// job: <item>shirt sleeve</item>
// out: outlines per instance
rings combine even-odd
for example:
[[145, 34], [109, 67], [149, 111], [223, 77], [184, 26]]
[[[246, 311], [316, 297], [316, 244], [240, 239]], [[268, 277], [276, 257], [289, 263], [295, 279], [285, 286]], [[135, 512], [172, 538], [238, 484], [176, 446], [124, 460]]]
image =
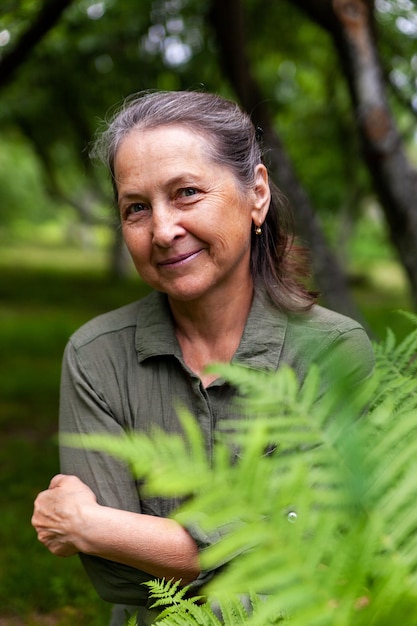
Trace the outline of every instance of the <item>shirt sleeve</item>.
[[[123, 427], [112, 414], [104, 398], [99, 396], [91, 382], [87, 369], [83, 364], [73, 345], [69, 341], [64, 354], [61, 381], [60, 408], [60, 434], [71, 433], [79, 434], [102, 433], [113, 435], [121, 435], [124, 431]], [[141, 513], [141, 507], [136, 484], [128, 468], [117, 460], [106, 454], [81, 448], [69, 448], [60, 443], [60, 460], [62, 473], [77, 476], [93, 490], [100, 505]], [[146, 573], [128, 566], [97, 557], [81, 554], [80, 558], [87, 573], [98, 594], [105, 600], [114, 603], [139, 605], [147, 603], [147, 587], [141, 584], [154, 578]]]

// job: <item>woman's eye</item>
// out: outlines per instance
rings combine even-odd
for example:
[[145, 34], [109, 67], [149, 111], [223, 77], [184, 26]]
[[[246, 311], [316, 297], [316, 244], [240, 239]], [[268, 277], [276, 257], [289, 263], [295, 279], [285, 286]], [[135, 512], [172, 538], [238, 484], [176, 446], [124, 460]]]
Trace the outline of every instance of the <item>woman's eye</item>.
[[193, 196], [197, 193], [197, 189], [189, 187], [190, 188], [185, 188], [180, 190], [180, 194], [179, 195], [183, 197], [189, 197]]
[[133, 203], [127, 207], [125, 213], [127, 216], [135, 214], [142, 212], [147, 208], [146, 204], [142, 203]]
[[132, 205], [131, 206], [130, 208], [131, 212], [136, 213], [140, 212], [146, 209], [146, 205], [145, 205], [142, 203], [136, 203]]

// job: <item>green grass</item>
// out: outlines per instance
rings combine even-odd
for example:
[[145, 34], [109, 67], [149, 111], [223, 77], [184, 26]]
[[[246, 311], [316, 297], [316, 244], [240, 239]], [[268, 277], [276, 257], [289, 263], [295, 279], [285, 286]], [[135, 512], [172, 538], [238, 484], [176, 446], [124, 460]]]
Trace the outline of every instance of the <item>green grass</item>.
[[[26, 625], [83, 626], [103, 626], [107, 624], [110, 607], [98, 599], [76, 558], [62, 559], [53, 556], [38, 542], [30, 523], [32, 504], [37, 492], [47, 487], [49, 480], [58, 470], [56, 438], [60, 365], [63, 350], [69, 335], [91, 317], [139, 298], [148, 290], [137, 278], [115, 283], [106, 277], [105, 256], [101, 253], [68, 249], [4, 248], [0, 250], [0, 418], [1, 438], [0, 473], [0, 623], [4, 626]], [[378, 336], [383, 336], [387, 325], [391, 325], [397, 334], [403, 335], [410, 326], [393, 312], [399, 308], [410, 308], [403, 277], [395, 265], [376, 263], [367, 266], [367, 272], [355, 286], [355, 297], [370, 326]]]
[[[2, 454], [0, 458], [0, 564], [0, 622], [3, 626], [16, 624], [70, 626], [102, 626], [108, 623], [110, 606], [98, 599], [76, 557], [64, 560], [53, 556], [38, 542], [30, 522], [34, 498], [39, 491], [46, 488], [50, 479], [59, 470], [56, 440], [60, 364], [63, 350], [69, 335], [91, 317], [141, 297], [147, 291], [138, 279], [116, 283], [107, 279], [102, 259], [77, 251], [66, 251], [61, 255], [54, 251], [43, 251], [18, 255], [15, 250], [1, 250], [0, 257], [0, 424]], [[74, 256], [75, 262], [71, 268], [70, 253]]]

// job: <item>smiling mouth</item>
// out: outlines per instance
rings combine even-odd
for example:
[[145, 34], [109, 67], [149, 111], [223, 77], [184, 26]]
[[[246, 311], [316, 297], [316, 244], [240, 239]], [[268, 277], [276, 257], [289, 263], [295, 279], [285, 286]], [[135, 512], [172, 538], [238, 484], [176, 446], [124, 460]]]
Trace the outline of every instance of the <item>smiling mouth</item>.
[[184, 265], [189, 262], [195, 259], [204, 249], [198, 249], [196, 251], [176, 256], [159, 262], [158, 265], [168, 269], [178, 267]]

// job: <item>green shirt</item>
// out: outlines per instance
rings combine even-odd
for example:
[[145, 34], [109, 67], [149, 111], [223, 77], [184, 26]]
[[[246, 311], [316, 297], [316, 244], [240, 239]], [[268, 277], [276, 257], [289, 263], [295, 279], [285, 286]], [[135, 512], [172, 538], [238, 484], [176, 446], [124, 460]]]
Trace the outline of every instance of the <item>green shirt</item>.
[[[127, 430], [150, 431], [155, 425], [169, 432], [182, 432], [175, 410], [179, 402], [190, 410], [199, 422], [210, 455], [216, 433], [224, 421], [235, 417], [231, 401], [236, 391], [220, 378], [204, 388], [198, 376], [185, 365], [175, 334], [166, 296], [155, 291], [142, 300], [98, 317], [84, 325], [71, 338], [65, 350], [61, 383], [60, 432], [92, 433], [101, 432], [120, 434]], [[241, 341], [232, 361], [253, 368], [275, 371], [284, 363], [292, 367], [302, 381], [312, 362], [330, 350], [346, 364], [346, 373], [359, 382], [372, 372], [374, 360], [370, 342], [363, 328], [355, 321], [318, 306], [307, 313], [287, 315], [268, 304], [261, 295], [255, 295]], [[104, 454], [61, 447], [61, 472], [75, 474], [93, 490], [101, 504], [126, 510], [167, 517], [179, 503], [175, 499], [141, 498], [129, 470], [117, 461]], [[106, 600], [119, 604], [144, 605], [147, 601], [147, 588], [139, 583], [153, 578], [136, 569], [95, 557], [81, 555], [83, 563], [99, 594]], [[213, 540], [196, 532], [195, 538], [201, 549]], [[204, 583], [206, 574], [202, 573], [196, 585]]]

